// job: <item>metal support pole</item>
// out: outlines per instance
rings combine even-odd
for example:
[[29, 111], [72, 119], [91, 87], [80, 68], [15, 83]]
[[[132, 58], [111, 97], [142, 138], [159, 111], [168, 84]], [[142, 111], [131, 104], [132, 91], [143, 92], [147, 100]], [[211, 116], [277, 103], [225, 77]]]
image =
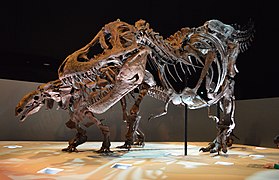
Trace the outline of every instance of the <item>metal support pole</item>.
[[220, 103], [219, 101], [216, 105], [216, 111], [218, 119], [220, 120]]
[[187, 153], [187, 138], [188, 140], [187, 133], [187, 127], [188, 113], [188, 108], [186, 104], [185, 106], [184, 121], [184, 154], [186, 157]]

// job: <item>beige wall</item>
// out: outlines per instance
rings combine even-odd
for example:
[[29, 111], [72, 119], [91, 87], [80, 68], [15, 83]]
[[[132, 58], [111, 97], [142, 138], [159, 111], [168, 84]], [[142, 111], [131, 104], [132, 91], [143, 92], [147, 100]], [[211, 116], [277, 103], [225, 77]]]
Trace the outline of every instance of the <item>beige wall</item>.
[[[0, 106], [0, 116], [1, 120], [0, 131], [0, 140], [68, 140], [75, 135], [75, 131], [66, 128], [64, 124], [69, 118], [66, 110], [46, 110], [42, 108], [41, 111], [28, 118], [24, 123], [20, 123], [18, 119], [14, 115], [14, 109], [20, 99], [26, 94], [35, 89], [40, 83], [6, 80], [0, 79], [0, 91], [1, 95]], [[274, 147], [273, 141], [273, 137], [279, 133], [279, 98], [270, 98], [268, 99], [246, 100], [237, 101], [236, 106], [236, 113], [235, 117], [236, 123], [235, 134], [241, 139], [235, 141], [235, 143], [253, 145], [258, 145], [270, 147]], [[155, 119], [149, 122], [146, 120], [151, 113], [157, 114], [163, 110], [163, 104], [152, 98], [148, 97], [142, 102], [140, 114], [142, 117], [140, 127], [146, 135], [146, 141], [184, 141], [184, 107], [179, 107], [172, 105], [169, 106], [168, 114], [160, 118]], [[215, 123], [207, 117], [207, 109], [199, 110], [188, 110], [188, 141], [210, 141], [215, 138], [216, 132]], [[126, 129], [125, 122], [123, 124], [120, 103], [118, 103], [106, 113], [99, 115], [95, 115], [99, 118], [105, 118], [104, 123], [110, 126], [111, 132], [111, 141], [123, 141], [125, 136]], [[101, 141], [102, 137], [100, 131], [94, 126], [87, 129], [89, 141]], [[131, 98], [129, 105], [131, 106], [133, 102]]]

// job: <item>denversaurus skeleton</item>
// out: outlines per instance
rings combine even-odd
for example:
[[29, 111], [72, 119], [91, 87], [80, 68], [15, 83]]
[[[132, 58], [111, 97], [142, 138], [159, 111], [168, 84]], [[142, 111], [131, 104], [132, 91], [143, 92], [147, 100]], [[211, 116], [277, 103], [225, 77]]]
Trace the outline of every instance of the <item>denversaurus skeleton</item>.
[[[227, 152], [227, 139], [231, 134], [235, 126], [234, 117], [235, 104], [234, 100], [234, 77], [237, 71], [235, 63], [239, 53], [246, 50], [253, 37], [253, 24], [249, 24], [245, 29], [238, 29], [217, 20], [210, 20], [204, 23], [204, 25], [197, 28], [184, 28], [174, 34], [168, 38], [164, 39], [151, 29], [148, 23], [143, 20], [137, 21], [134, 26], [118, 20], [104, 26], [93, 39], [90, 43], [68, 56], [60, 66], [58, 71], [59, 77], [64, 86], [70, 86], [79, 90], [80, 84], [89, 88], [93, 91], [88, 96], [89, 101], [87, 108], [90, 112], [99, 114], [105, 112], [116, 103], [120, 101], [129, 93], [138, 88], [139, 94], [130, 110], [126, 115], [128, 127], [125, 144], [120, 147], [129, 149], [133, 143], [133, 136], [138, 127], [139, 115], [139, 107], [142, 100], [145, 95], [151, 96], [165, 102], [165, 110], [160, 114], [150, 116], [150, 119], [159, 117], [167, 113], [167, 109], [170, 102], [176, 105], [186, 105], [190, 109], [197, 109], [207, 107], [219, 103], [223, 113], [222, 117], [219, 119], [215, 116], [210, 116], [217, 122], [218, 133], [216, 138], [208, 147], [200, 149], [203, 151], [218, 152], [221, 150], [225, 153]], [[153, 67], [152, 71], [147, 71], [147, 65]]]
[[[110, 134], [109, 127], [105, 125], [97, 118], [96, 118], [92, 112], [88, 110], [88, 100], [89, 102], [88, 95], [93, 92], [88, 87], [80, 85], [78, 90], [70, 86], [63, 86], [60, 80], [55, 80], [41, 85], [35, 90], [25, 95], [19, 102], [15, 110], [16, 116], [21, 116], [20, 121], [25, 121], [27, 117], [33, 114], [38, 112], [44, 105], [47, 110], [54, 108], [54, 102], [58, 102], [57, 110], [60, 109], [66, 110], [69, 112], [70, 118], [66, 125], [68, 128], [77, 130], [77, 134], [69, 142], [69, 146], [61, 150], [71, 152], [77, 152], [77, 146], [86, 142], [87, 140], [86, 130], [82, 128], [81, 123], [86, 127], [90, 127], [91, 125], [96, 124], [101, 131], [103, 135], [103, 140], [101, 148], [96, 152], [102, 153], [106, 153], [110, 152], [110, 139], [109, 141]], [[135, 141], [134, 145], [139, 145], [143, 146], [144, 140], [144, 134], [137, 128], [136, 134]], [[123, 111], [126, 111], [126, 101], [124, 98], [121, 100]], [[85, 122], [86, 118], [90, 121]], [[125, 120], [125, 116], [122, 118]]]

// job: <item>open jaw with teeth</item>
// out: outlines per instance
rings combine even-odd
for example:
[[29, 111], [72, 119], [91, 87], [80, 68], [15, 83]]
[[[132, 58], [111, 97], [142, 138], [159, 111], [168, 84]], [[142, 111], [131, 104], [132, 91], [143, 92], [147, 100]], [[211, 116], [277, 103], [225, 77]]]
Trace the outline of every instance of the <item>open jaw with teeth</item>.
[[89, 95], [91, 100], [89, 103], [88, 108], [92, 113], [102, 113], [106, 111], [128, 93], [134, 89], [140, 84], [142, 83], [145, 71], [146, 57], [148, 53], [147, 49], [141, 47], [136, 43], [135, 36], [136, 31], [135, 27], [124, 22], [119, 21], [115, 21], [104, 26], [93, 39], [92, 41], [85, 46], [67, 57], [61, 65], [58, 71], [60, 80], [66, 85], [70, 85], [79, 90], [79, 84], [85, 85], [87, 87], [92, 91]]
[[91, 104], [95, 103], [95, 102], [100, 100], [101, 98], [105, 96], [113, 89], [117, 72], [119, 71], [116, 67], [114, 63], [108, 63], [103, 65], [103, 67], [94, 67], [84, 72], [79, 72], [67, 75], [66, 76], [61, 78], [64, 85], [71, 85], [77, 89], [81, 88], [79, 84], [85, 85], [88, 88], [90, 89], [90, 96], [92, 97]]

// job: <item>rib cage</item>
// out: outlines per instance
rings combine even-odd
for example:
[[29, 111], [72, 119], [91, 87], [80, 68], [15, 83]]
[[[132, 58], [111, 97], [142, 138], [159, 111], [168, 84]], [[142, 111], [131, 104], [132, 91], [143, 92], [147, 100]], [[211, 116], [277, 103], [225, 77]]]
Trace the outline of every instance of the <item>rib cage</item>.
[[162, 87], [160, 86], [153, 86], [149, 88], [148, 91], [147, 95], [156, 99], [164, 102], [167, 103], [169, 99], [170, 94], [171, 93]]

